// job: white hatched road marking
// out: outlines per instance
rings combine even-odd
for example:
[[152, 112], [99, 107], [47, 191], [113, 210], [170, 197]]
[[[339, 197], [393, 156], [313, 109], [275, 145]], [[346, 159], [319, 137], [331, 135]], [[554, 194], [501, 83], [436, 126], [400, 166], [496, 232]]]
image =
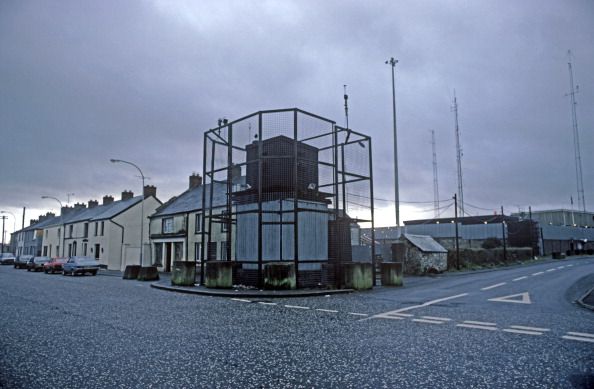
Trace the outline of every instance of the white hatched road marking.
[[470, 324], [486, 326], [496, 326], [496, 323], [483, 322], [477, 321], [463, 321], [464, 324]]
[[455, 326], [459, 327], [470, 328], [487, 330], [494, 331], [498, 330], [497, 329], [496, 327], [492, 327], [476, 325], [472, 324], [466, 324], [462, 323], [464, 324], [458, 324]]
[[585, 333], [577, 332], [568, 332], [569, 335], [579, 336], [583, 337], [594, 338], [594, 334]]
[[243, 299], [235, 298], [231, 298], [231, 300], [240, 302], [251, 303], [251, 300]]
[[422, 316], [423, 319], [425, 319], [439, 321], [450, 321], [453, 319], [440, 317], [428, 316]]
[[547, 328], [542, 328], [526, 326], [512, 325], [510, 328], [523, 330], [541, 332], [546, 332], [551, 330]]
[[413, 322], [427, 323], [430, 324], [444, 324], [444, 322], [442, 321], [426, 319], [412, 319]]
[[408, 307], [403, 308], [396, 310], [378, 314], [368, 318], [368, 319], [377, 318], [383, 318], [403, 312], [414, 309], [421, 308], [435, 304], [441, 302], [458, 298], [463, 297], [468, 295], [468, 293], [464, 293], [456, 295], [429, 301], [425, 303]]
[[303, 306], [288, 305], [284, 305], [284, 307], [294, 309], [299, 309], [308, 310], [311, 308]]
[[516, 282], [514, 281], [518, 281], [528, 278], [528, 276], [521, 276], [523, 277], [519, 277], [512, 280], [512, 281]]
[[543, 333], [541, 332], [524, 330], [516, 329], [503, 329], [504, 332], [515, 333], [519, 334], [534, 335], [543, 335]]
[[506, 282], [501, 282], [503, 283], [500, 283], [486, 287], [480, 289], [483, 291], [484, 291], [496, 288], [502, 286], [506, 284]]
[[350, 312], [347, 314], [351, 315], [358, 316], [368, 316], [368, 314], [361, 313]]
[[580, 341], [585, 342], [594, 343], [594, 338], [585, 338], [573, 336], [569, 336], [565, 335], [567, 336], [562, 336], [563, 339]]
[[267, 302], [259, 302], [259, 304], [266, 305], [274, 306], [278, 304], [277, 303]]
[[532, 276], [536, 276], [544, 274], [544, 273], [542, 270], [541, 272], [537, 272], [532, 274]]
[[392, 313], [392, 315], [394, 315], [404, 317], [411, 317], [415, 316], [413, 314], [399, 313]]
[[338, 311], [337, 310], [323, 309], [318, 309], [320, 308], [316, 309], [316, 311], [324, 312], [333, 313], [338, 313]]

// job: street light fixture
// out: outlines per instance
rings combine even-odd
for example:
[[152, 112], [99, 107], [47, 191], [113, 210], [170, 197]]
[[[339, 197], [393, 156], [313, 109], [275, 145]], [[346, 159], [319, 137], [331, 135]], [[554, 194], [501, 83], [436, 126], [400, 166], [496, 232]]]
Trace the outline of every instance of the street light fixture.
[[[62, 251], [62, 256], [64, 256], [65, 249], [64, 248], [64, 241], [65, 229], [63, 223], [62, 225], [63, 220], [63, 216], [62, 214], [63, 209], [63, 205], [61, 201], [57, 198], [56, 197], [44, 195], [40, 197], [43, 199], [52, 199], [58, 202], [60, 206], [60, 223], [62, 226], [61, 238], [62, 242], [61, 241]], [[59, 255], [59, 251], [56, 253], [58, 257]]]
[[142, 185], [141, 194], [142, 195], [141, 202], [141, 213], [140, 234], [140, 266], [143, 267], [143, 236], [144, 214], [144, 197], [145, 177], [141, 169], [135, 164], [131, 162], [123, 160], [117, 159], [110, 159], [110, 162], [115, 163], [122, 163], [130, 165], [136, 168], [139, 172], [141, 176], [142, 181]]

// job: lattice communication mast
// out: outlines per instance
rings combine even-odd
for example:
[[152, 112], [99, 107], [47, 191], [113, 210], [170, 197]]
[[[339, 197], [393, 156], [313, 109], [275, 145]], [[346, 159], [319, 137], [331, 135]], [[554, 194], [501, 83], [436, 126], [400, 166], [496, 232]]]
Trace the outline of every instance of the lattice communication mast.
[[573, 71], [571, 57], [571, 52], [569, 49], [568, 54], [568, 66], [570, 82], [570, 90], [569, 94], [571, 101], [572, 129], [573, 131], [574, 149], [576, 169], [577, 190], [578, 196], [578, 207], [584, 212], [586, 212], [585, 196], [584, 189], [582, 172], [582, 168], [580, 146], [578, 124], [576, 110], [577, 102], [575, 96], [579, 91], [579, 85], [574, 88]]
[[455, 121], [455, 133], [456, 143], [457, 165], [458, 192], [458, 208], [461, 214], [461, 215], [465, 215], [464, 208], [463, 185], [462, 174], [462, 150], [460, 142], [460, 134], [458, 120], [458, 108], [456, 96], [454, 90], [454, 97], [452, 109], [454, 113]]

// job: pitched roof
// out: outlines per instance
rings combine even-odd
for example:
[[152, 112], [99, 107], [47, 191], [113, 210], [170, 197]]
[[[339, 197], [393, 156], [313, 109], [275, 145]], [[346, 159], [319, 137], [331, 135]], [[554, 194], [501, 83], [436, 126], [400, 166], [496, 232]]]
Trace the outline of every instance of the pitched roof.
[[430, 236], [422, 235], [404, 234], [404, 237], [412, 244], [424, 252], [435, 253], [447, 253], [447, 250], [431, 237]]
[[[46, 224], [41, 228], [66, 224], [70, 224], [83, 221], [90, 221], [110, 219], [116, 216], [120, 213], [128, 209], [142, 201], [142, 196], [138, 196], [125, 200], [115, 201], [109, 204], [96, 206], [92, 208], [84, 208], [72, 211], [63, 217], [57, 216], [51, 219], [51, 223]], [[36, 223], [35, 228], [39, 228]]]
[[[187, 190], [158, 209], [150, 218], [154, 217], [170, 215], [193, 212], [202, 209], [202, 197], [203, 189], [206, 189], [206, 206], [210, 207], [210, 192], [211, 184], [205, 184]], [[217, 207], [226, 205], [226, 201], [227, 185], [222, 183], [215, 183], [213, 193], [213, 205]]]

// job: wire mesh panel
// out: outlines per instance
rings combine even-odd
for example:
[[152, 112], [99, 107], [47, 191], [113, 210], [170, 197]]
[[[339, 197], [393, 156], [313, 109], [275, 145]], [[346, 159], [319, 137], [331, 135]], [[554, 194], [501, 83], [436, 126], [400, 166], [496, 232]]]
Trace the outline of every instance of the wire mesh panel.
[[342, 263], [353, 261], [371, 261], [373, 253], [353, 255], [353, 246], [360, 246], [358, 232], [362, 225], [373, 227], [373, 201], [371, 167], [371, 142], [369, 137], [339, 127], [332, 121], [298, 109], [257, 112], [232, 122], [220, 122], [219, 127], [205, 132], [204, 153], [203, 220], [202, 237], [203, 259], [234, 261], [235, 281], [243, 284], [262, 286], [265, 267], [272, 262], [283, 262], [293, 265], [297, 287], [326, 286], [340, 286], [340, 279], [337, 275]]

